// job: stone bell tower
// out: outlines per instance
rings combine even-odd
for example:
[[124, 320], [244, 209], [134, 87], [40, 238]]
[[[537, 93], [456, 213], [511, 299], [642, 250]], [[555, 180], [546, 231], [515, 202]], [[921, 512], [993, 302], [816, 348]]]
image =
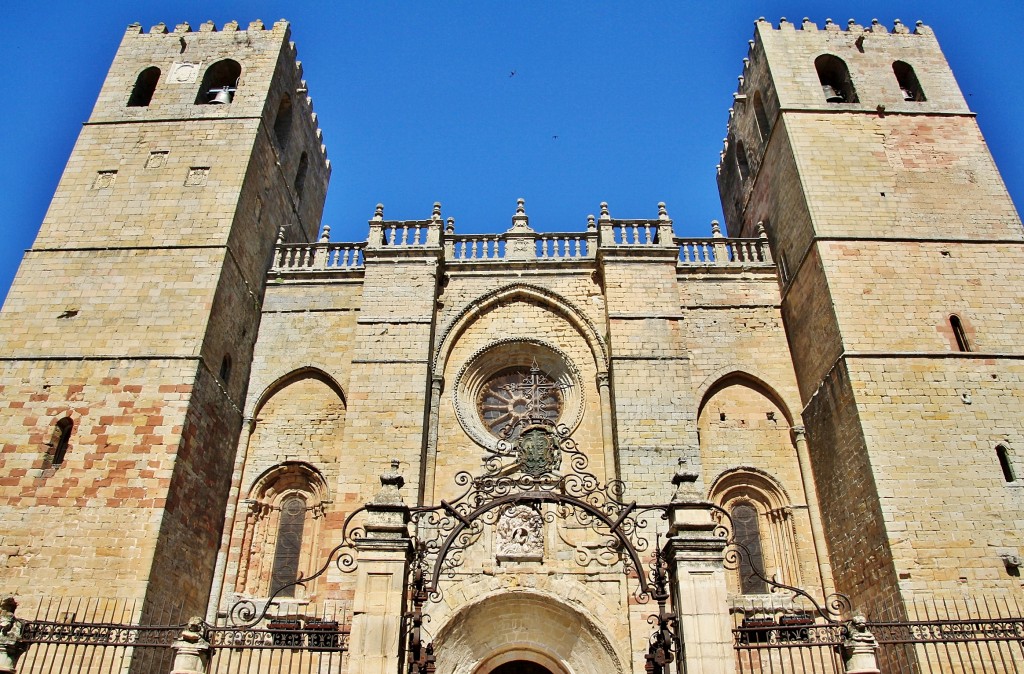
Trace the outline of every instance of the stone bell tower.
[[925, 25], [848, 25], [781, 22], [778, 27], [759, 19], [732, 110], [718, 180], [730, 235], [751, 236], [763, 221], [779, 266], [783, 316], [799, 383], [825, 532], [838, 588], [862, 606], [971, 592], [1000, 594], [1019, 591], [1019, 580], [1006, 561], [1024, 548], [1018, 517], [1024, 496], [1015, 475], [1024, 476], [1024, 370], [1020, 340], [1024, 291], [1024, 240], [1021, 223], [979, 129], [931, 30]]
[[286, 21], [267, 26], [257, 20], [244, 28], [232, 21], [218, 30], [211, 21], [194, 31], [187, 25], [128, 28], [88, 121], [84, 125], [37, 238], [25, 256], [0, 317], [0, 518], [4, 523], [0, 586], [25, 598], [36, 595], [129, 597], [150, 606], [183, 604], [185, 613], [204, 610], [220, 537], [268, 265], [280, 227], [286, 241], [311, 241], [317, 233], [330, 169]]

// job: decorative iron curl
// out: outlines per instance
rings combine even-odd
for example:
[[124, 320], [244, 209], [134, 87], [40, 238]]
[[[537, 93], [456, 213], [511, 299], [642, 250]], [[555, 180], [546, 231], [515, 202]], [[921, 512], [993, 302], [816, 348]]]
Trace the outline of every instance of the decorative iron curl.
[[343, 525], [341, 543], [331, 550], [324, 564], [315, 572], [308, 576], [301, 575], [294, 581], [278, 587], [265, 602], [261, 611], [257, 607], [256, 601], [247, 597], [234, 603], [228, 613], [231, 626], [240, 629], [249, 628], [262, 621], [276, 600], [285, 590], [298, 586], [305, 587], [307, 583], [325, 574], [333, 563], [337, 564], [339, 570], [347, 573], [353, 571], [357, 565], [354, 553], [354, 538], [363, 532], [363, 528], [349, 528], [354, 518], [367, 509], [365, 505], [348, 514]]

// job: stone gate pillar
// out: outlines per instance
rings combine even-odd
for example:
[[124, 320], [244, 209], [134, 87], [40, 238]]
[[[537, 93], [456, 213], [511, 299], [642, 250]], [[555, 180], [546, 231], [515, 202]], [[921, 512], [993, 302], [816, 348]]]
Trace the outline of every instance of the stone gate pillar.
[[724, 561], [725, 538], [715, 535], [716, 524], [712, 519], [711, 510], [705, 502], [674, 503], [670, 511], [670, 534], [664, 549], [672, 581], [673, 602], [678, 618], [678, 629], [683, 647], [681, 671], [708, 674], [734, 674], [736, 670], [731, 623], [729, 617], [726, 576]]
[[361, 674], [398, 674], [402, 661], [403, 625], [407, 582], [407, 572], [412, 551], [412, 542], [408, 533], [409, 511], [399, 492], [405, 481], [398, 472], [398, 461], [392, 461], [392, 469], [380, 477], [382, 488], [368, 506], [365, 536], [355, 540], [357, 559], [357, 577], [346, 671]]

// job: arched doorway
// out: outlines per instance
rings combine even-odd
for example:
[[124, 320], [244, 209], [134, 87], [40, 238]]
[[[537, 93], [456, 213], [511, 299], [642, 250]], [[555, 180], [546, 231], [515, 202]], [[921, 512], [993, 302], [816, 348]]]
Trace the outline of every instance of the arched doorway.
[[533, 662], [520, 660], [505, 663], [492, 670], [490, 674], [553, 674], [550, 670], [543, 666]]

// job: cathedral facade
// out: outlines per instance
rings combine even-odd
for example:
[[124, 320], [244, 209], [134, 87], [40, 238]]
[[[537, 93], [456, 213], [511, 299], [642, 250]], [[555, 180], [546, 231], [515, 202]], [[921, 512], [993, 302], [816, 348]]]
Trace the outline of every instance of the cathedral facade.
[[[510, 229], [493, 235], [459, 234], [438, 203], [419, 220], [391, 219], [378, 204], [362, 242], [335, 242], [319, 221], [331, 171], [287, 23], [129, 28], [0, 316], [0, 587], [27, 607], [51, 597], [121, 597], [137, 601], [144, 621], [172, 603], [216, 626], [241, 614], [282, 622], [328, 611], [351, 633], [343, 672], [397, 672], [427, 661], [440, 672], [572, 674], [653, 671], [657, 643], [698, 671], [733, 671], [733, 625], [806, 614], [809, 604], [778, 589], [795, 587], [822, 606], [841, 596], [850, 611], [899, 620], [915, 602], [981, 598], [1013, 603], [1020, 594], [1024, 468], [1024, 230], [976, 123], [929, 27], [759, 22], [744, 65], [717, 174], [726, 219], [704, 238], [677, 238], [664, 203], [645, 214], [620, 214], [604, 202], [567, 232], [535, 232], [525, 204], [509, 205]], [[650, 615], [671, 616], [672, 645], [652, 634]]]

